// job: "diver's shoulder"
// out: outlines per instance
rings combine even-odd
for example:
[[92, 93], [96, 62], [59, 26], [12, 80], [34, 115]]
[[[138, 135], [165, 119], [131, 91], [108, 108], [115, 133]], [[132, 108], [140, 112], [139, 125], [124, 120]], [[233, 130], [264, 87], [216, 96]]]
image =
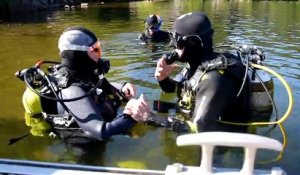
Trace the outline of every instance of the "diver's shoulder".
[[155, 32], [153, 36], [156, 38], [163, 39], [161, 40], [166, 40], [170, 39], [170, 35], [169, 32], [163, 30], [159, 30]]
[[71, 85], [61, 90], [61, 93], [64, 98], [73, 98], [81, 96], [86, 94], [87, 92], [82, 87], [74, 85]]

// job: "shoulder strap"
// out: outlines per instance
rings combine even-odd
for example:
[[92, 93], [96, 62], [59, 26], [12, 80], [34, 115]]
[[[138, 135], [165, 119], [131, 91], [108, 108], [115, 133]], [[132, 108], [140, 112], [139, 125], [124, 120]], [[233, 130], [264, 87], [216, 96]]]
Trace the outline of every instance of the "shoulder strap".
[[237, 63], [237, 59], [233, 58], [232, 55], [233, 54], [226, 53], [220, 53], [215, 59], [203, 62], [199, 67], [199, 69], [206, 70], [206, 71], [215, 70], [226, 69], [231, 66], [235, 65]]

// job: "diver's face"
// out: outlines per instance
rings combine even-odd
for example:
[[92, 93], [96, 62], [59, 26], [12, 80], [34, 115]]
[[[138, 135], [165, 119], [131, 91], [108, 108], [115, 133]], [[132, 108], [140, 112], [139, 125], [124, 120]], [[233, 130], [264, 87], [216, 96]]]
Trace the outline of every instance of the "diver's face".
[[148, 27], [147, 29], [149, 34], [152, 35], [159, 29], [159, 25], [157, 24], [149, 26]]
[[102, 51], [101, 48], [100, 43], [101, 42], [97, 41], [91, 46], [90, 47], [88, 51], [88, 54], [91, 59], [96, 62], [98, 62], [100, 59], [102, 55]]
[[186, 51], [185, 47], [181, 47], [183, 48], [175, 48], [175, 52], [177, 52], [178, 56], [178, 61], [183, 62], [187, 62], [186, 58], [185, 57], [185, 49]]
[[175, 48], [176, 53], [177, 51], [178, 56], [178, 60], [181, 61], [181, 59], [183, 56], [185, 49], [185, 47], [181, 48], [183, 49]]
[[173, 29], [170, 33], [171, 41], [170, 45], [174, 47], [176, 52], [177, 52], [178, 56], [178, 61], [182, 62], [186, 62], [185, 55], [186, 46], [185, 46], [186, 44], [186, 40], [185, 42], [184, 36], [183, 36], [179, 34], [174, 30]]
[[155, 31], [156, 30], [150, 29], [148, 29], [148, 31], [149, 35], [153, 35]]

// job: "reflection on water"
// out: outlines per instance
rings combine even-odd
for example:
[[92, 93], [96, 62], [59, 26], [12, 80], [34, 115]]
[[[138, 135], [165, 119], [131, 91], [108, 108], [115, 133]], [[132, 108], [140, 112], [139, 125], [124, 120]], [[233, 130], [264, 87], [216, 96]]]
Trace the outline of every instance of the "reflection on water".
[[[105, 143], [88, 145], [88, 149], [68, 144], [60, 140], [29, 136], [11, 146], [6, 145], [7, 141], [11, 138], [23, 135], [29, 131], [24, 122], [24, 112], [21, 102], [21, 98], [25, 84], [13, 76], [17, 70], [32, 66], [38, 60], [43, 59], [55, 61], [59, 60], [57, 45], [57, 41], [60, 34], [67, 26], [82, 25], [94, 31], [101, 41], [105, 58], [109, 58], [112, 64], [108, 77], [111, 81], [127, 80], [136, 84], [139, 94], [145, 93], [150, 101], [160, 99], [175, 101], [175, 94], [168, 95], [161, 93], [153, 74], [156, 66], [156, 60], [166, 51], [170, 50], [168, 43], [153, 43], [145, 44], [136, 39], [144, 27], [144, 19], [151, 13], [158, 13], [163, 19], [162, 29], [171, 29], [174, 20], [181, 14], [191, 11], [205, 11], [211, 19], [215, 30], [215, 44], [226, 43], [251, 44], [259, 46], [264, 50], [267, 57], [265, 64], [282, 75], [288, 82], [292, 88], [295, 100], [293, 113], [284, 124], [287, 132], [288, 144], [281, 160], [275, 163], [263, 164], [257, 163], [257, 167], [265, 169], [275, 166], [281, 166], [290, 174], [294, 174], [298, 171], [297, 163], [300, 157], [299, 151], [300, 146], [297, 135], [299, 119], [295, 116], [299, 113], [300, 80], [300, 2], [256, 2], [172, 0], [174, 1], [151, 1], [98, 5], [91, 5], [88, 9], [62, 10], [18, 16], [13, 16], [0, 23], [0, 72], [1, 120], [2, 133], [0, 137], [1, 145], [0, 157], [57, 162], [79, 163], [94, 165], [157, 169], [164, 169], [168, 163], [180, 162], [189, 165], [198, 165], [200, 155], [198, 147], [178, 147], [175, 143], [176, 134], [162, 128], [155, 128], [150, 126], [138, 125], [134, 130], [131, 137], [117, 136]], [[232, 167], [239, 167], [242, 153], [239, 149], [220, 149], [216, 151], [217, 157], [215, 161], [216, 165], [226, 165]], [[279, 116], [284, 115], [288, 102], [284, 86], [274, 77], [275, 89], [274, 97], [278, 106]], [[267, 136], [282, 141], [282, 136], [278, 126], [270, 132], [266, 132], [269, 128], [265, 127], [255, 128], [250, 132]], [[277, 153], [269, 151], [259, 151], [258, 160], [270, 160], [277, 156]]]

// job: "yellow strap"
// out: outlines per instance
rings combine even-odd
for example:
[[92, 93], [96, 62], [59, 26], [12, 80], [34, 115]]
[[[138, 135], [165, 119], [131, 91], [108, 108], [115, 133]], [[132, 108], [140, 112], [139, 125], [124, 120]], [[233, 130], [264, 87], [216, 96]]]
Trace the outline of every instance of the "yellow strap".
[[223, 75], [225, 72], [224, 70], [218, 70], [219, 73]]
[[198, 131], [197, 124], [190, 121], [187, 121], [187, 125], [188, 124], [190, 128], [190, 132], [193, 133], [198, 133]]

